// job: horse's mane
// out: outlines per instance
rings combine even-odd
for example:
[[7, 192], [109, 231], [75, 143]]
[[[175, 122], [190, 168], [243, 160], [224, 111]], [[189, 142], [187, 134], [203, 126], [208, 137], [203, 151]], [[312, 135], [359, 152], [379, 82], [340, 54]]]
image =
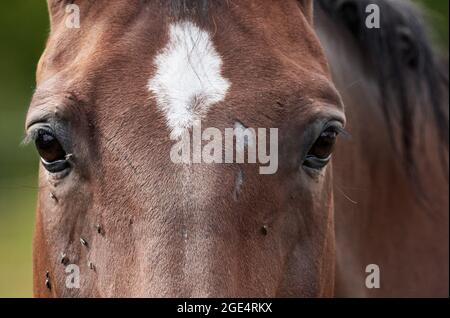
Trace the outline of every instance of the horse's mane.
[[[210, 0], [170, 0], [168, 2], [170, 6], [171, 13], [176, 17], [191, 16], [203, 17], [207, 15], [210, 4]], [[164, 2], [167, 0], [163, 0]]]
[[[330, 18], [350, 31], [374, 75], [380, 89], [381, 106], [387, 121], [391, 136], [397, 151], [401, 152], [407, 164], [408, 172], [414, 176], [416, 164], [414, 157], [414, 142], [418, 139], [416, 127], [420, 113], [432, 112], [437, 132], [444, 149], [448, 149], [449, 135], [448, 102], [448, 71], [447, 62], [440, 58], [433, 48], [426, 29], [421, 11], [411, 1], [395, 0], [317, 0], [318, 5]], [[380, 9], [380, 29], [369, 29], [366, 25], [367, 16], [366, 9], [369, 4], [377, 4]]]

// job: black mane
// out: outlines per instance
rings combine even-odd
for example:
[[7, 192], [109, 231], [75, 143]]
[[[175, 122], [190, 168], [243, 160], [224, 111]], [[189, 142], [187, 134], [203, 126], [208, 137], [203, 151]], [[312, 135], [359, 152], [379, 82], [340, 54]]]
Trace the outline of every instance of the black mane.
[[[420, 139], [415, 128], [420, 113], [432, 112], [443, 147], [448, 150], [449, 135], [448, 100], [448, 64], [436, 54], [428, 37], [426, 28], [421, 13], [410, 1], [394, 0], [316, 0], [318, 4], [331, 19], [347, 28], [352, 34], [374, 73], [379, 85], [381, 94], [381, 105], [389, 127], [394, 144], [397, 150], [402, 153], [408, 166], [408, 173], [415, 175], [414, 141]], [[368, 15], [365, 8], [372, 3], [380, 6], [380, 29], [367, 29], [365, 22]], [[401, 127], [400, 137], [395, 131], [394, 127]]]

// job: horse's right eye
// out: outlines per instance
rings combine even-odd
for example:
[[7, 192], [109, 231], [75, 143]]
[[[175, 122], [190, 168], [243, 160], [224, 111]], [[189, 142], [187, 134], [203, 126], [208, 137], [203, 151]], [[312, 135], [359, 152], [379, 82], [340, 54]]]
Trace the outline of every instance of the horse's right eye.
[[322, 132], [309, 151], [307, 156], [303, 164], [305, 167], [317, 170], [324, 168], [330, 161], [339, 132], [343, 130], [336, 123], [335, 125], [331, 125]]
[[58, 140], [53, 134], [46, 130], [42, 129], [38, 131], [35, 141], [35, 144], [41, 158], [43, 164], [46, 169], [50, 172], [58, 172], [62, 171], [67, 168], [68, 168], [69, 164], [66, 159], [67, 154]]

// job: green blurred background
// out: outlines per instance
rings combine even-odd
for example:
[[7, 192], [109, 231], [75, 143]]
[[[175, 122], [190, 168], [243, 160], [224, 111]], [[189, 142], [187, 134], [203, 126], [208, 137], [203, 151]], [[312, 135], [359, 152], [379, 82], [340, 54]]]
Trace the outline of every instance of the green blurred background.
[[[48, 22], [46, 0], [16, 0], [14, 1], [1, 1], [0, 6], [0, 161], [0, 297], [32, 297], [32, 241], [34, 217], [34, 208], [36, 199], [38, 158], [32, 146], [24, 147], [20, 146], [24, 133], [24, 120], [28, 106], [34, 87], [34, 77], [36, 65], [40, 55], [44, 48], [48, 30]], [[428, 16], [432, 22], [434, 39], [448, 53], [448, 0], [422, 0], [423, 4], [429, 8]]]

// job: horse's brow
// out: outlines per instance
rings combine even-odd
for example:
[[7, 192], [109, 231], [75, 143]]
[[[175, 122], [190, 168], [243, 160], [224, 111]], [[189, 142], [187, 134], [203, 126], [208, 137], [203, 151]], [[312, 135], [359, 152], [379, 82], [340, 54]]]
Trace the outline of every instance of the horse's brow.
[[344, 104], [341, 96], [335, 87], [330, 83], [326, 85], [326, 86], [321, 93], [322, 96], [317, 100], [324, 102], [323, 103], [329, 107], [337, 108], [338, 109], [343, 111], [344, 109]]

